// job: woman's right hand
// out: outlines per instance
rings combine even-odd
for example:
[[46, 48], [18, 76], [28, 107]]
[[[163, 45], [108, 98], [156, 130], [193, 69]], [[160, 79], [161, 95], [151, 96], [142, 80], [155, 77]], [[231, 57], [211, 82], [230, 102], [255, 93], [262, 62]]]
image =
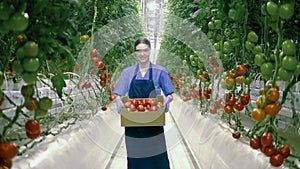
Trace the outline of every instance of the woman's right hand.
[[122, 101], [120, 96], [117, 96], [115, 100], [116, 102], [117, 112], [120, 113], [120, 110], [123, 106], [124, 108], [124, 105]]

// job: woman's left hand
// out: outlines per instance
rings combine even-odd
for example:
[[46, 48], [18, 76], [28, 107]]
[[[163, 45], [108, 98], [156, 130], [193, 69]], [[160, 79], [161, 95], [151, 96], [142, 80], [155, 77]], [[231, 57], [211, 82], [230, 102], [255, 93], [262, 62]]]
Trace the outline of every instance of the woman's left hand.
[[164, 96], [164, 101], [165, 111], [168, 112], [169, 111], [169, 107], [170, 103], [173, 99], [174, 98], [170, 95], [169, 95], [165, 97]]

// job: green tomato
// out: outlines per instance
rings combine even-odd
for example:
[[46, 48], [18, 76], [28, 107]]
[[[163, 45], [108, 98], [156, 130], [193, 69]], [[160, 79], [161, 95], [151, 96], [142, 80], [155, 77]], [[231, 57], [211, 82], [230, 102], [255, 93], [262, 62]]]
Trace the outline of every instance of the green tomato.
[[53, 104], [52, 100], [48, 97], [44, 97], [40, 99], [39, 104], [39, 108], [43, 110], [47, 110], [51, 108]]
[[233, 20], [237, 20], [237, 11], [235, 9], [231, 8], [228, 12], [228, 17]]
[[25, 58], [23, 61], [23, 66], [25, 71], [30, 72], [34, 72], [38, 70], [40, 65], [39, 59], [37, 58]]
[[266, 62], [262, 64], [260, 68], [261, 74], [263, 77], [263, 78], [268, 79], [273, 75], [273, 70], [275, 67], [273, 63], [269, 62]]
[[17, 49], [16, 54], [16, 58], [20, 60], [22, 60], [24, 57], [24, 52], [23, 47], [21, 47]]
[[284, 58], [283, 56], [282, 63], [282, 67], [287, 70], [291, 71], [295, 71], [296, 67], [297, 67], [298, 61], [295, 57], [291, 56], [285, 56]]
[[250, 85], [252, 83], [252, 79], [250, 77], [246, 77], [244, 82], [246, 85]]
[[267, 15], [266, 6], [266, 4], [262, 4], [261, 8], [259, 9], [261, 9], [261, 13], [264, 15]]
[[212, 30], [213, 29], [215, 29], [215, 25], [214, 25], [213, 21], [209, 21], [208, 24], [208, 28]]
[[284, 81], [289, 81], [292, 77], [294, 74], [295, 73], [287, 70], [282, 67], [281, 66], [278, 70], [278, 74], [279, 78], [280, 79]]
[[9, 28], [14, 31], [23, 31], [28, 27], [29, 23], [29, 21], [28, 14], [24, 14], [17, 12], [19, 13], [15, 13], [8, 21], [8, 23], [7, 23]]
[[279, 16], [278, 15], [278, 5], [272, 1], [268, 1], [266, 6], [266, 10], [269, 15], [273, 17]]
[[27, 72], [23, 73], [22, 77], [24, 81], [28, 84], [32, 84], [36, 82], [37, 80], [37, 73], [35, 72]]
[[20, 60], [15, 60], [12, 65], [12, 69], [18, 74], [21, 75], [24, 71], [22, 63]]
[[263, 51], [263, 49], [261, 45], [256, 45], [253, 49], [253, 53], [256, 54], [264, 52]]
[[245, 48], [250, 51], [252, 51], [255, 46], [255, 44], [247, 40], [245, 43]]
[[280, 17], [283, 19], [287, 20], [291, 18], [294, 14], [294, 5], [293, 7], [292, 3], [287, 3], [280, 5], [278, 10], [279, 16]]
[[194, 59], [194, 55], [190, 55], [189, 57], [190, 61], [193, 61]]
[[197, 63], [195, 61], [191, 61], [191, 65], [193, 66], [197, 66]]
[[258, 36], [257, 35], [254, 31], [250, 31], [247, 36], [247, 40], [253, 43], [256, 43], [258, 40]]
[[292, 41], [294, 40], [285, 40], [282, 44], [282, 50], [284, 55], [294, 55], [296, 52], [296, 46], [294, 42]]
[[222, 21], [218, 19], [213, 21], [215, 22], [214, 23], [215, 29], [221, 29], [222, 23]]
[[266, 62], [265, 55], [262, 53], [258, 53], [260, 54], [256, 54], [254, 59], [254, 63], [259, 66], [260, 66], [264, 63]]
[[234, 46], [235, 47], [239, 45], [240, 44], [239, 39], [240, 38], [234, 38], [230, 40], [230, 41], [233, 47]]
[[224, 53], [228, 53], [232, 52], [233, 48], [233, 47], [230, 42], [231, 41], [225, 41], [223, 44], [223, 51]]
[[15, 10], [13, 6], [8, 4], [4, 2], [1, 2], [0, 5], [0, 20], [7, 20], [9, 19], [11, 14], [13, 14]]
[[217, 43], [213, 43], [215, 44], [213, 45], [215, 49], [216, 50], [220, 50], [220, 43], [219, 42], [215, 42]]
[[215, 34], [211, 31], [208, 31], [207, 36], [209, 38], [213, 38], [213, 34]]
[[38, 44], [32, 41], [28, 41], [24, 44], [23, 48], [25, 57], [26, 56], [31, 57], [36, 57], [38, 55], [39, 49]]

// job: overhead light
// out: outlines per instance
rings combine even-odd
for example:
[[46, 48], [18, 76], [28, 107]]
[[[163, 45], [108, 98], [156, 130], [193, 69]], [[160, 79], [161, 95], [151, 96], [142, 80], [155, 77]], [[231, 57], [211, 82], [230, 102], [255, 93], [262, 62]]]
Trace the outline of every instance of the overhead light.
[[150, 1], [152, 2], [147, 3], [147, 8], [151, 11], [153, 11], [157, 9], [158, 8], [158, 4], [154, 1]]

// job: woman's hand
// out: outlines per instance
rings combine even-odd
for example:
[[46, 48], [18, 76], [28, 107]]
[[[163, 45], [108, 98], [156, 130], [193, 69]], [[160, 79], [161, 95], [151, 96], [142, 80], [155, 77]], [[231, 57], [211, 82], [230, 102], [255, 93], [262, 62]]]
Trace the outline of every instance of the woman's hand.
[[165, 111], [168, 112], [169, 111], [169, 107], [170, 103], [173, 99], [172, 95], [167, 95], [169, 96], [164, 97], [164, 101]]
[[124, 108], [124, 105], [122, 101], [120, 96], [117, 96], [115, 100], [116, 102], [117, 112], [120, 113], [120, 110], [123, 106]]

